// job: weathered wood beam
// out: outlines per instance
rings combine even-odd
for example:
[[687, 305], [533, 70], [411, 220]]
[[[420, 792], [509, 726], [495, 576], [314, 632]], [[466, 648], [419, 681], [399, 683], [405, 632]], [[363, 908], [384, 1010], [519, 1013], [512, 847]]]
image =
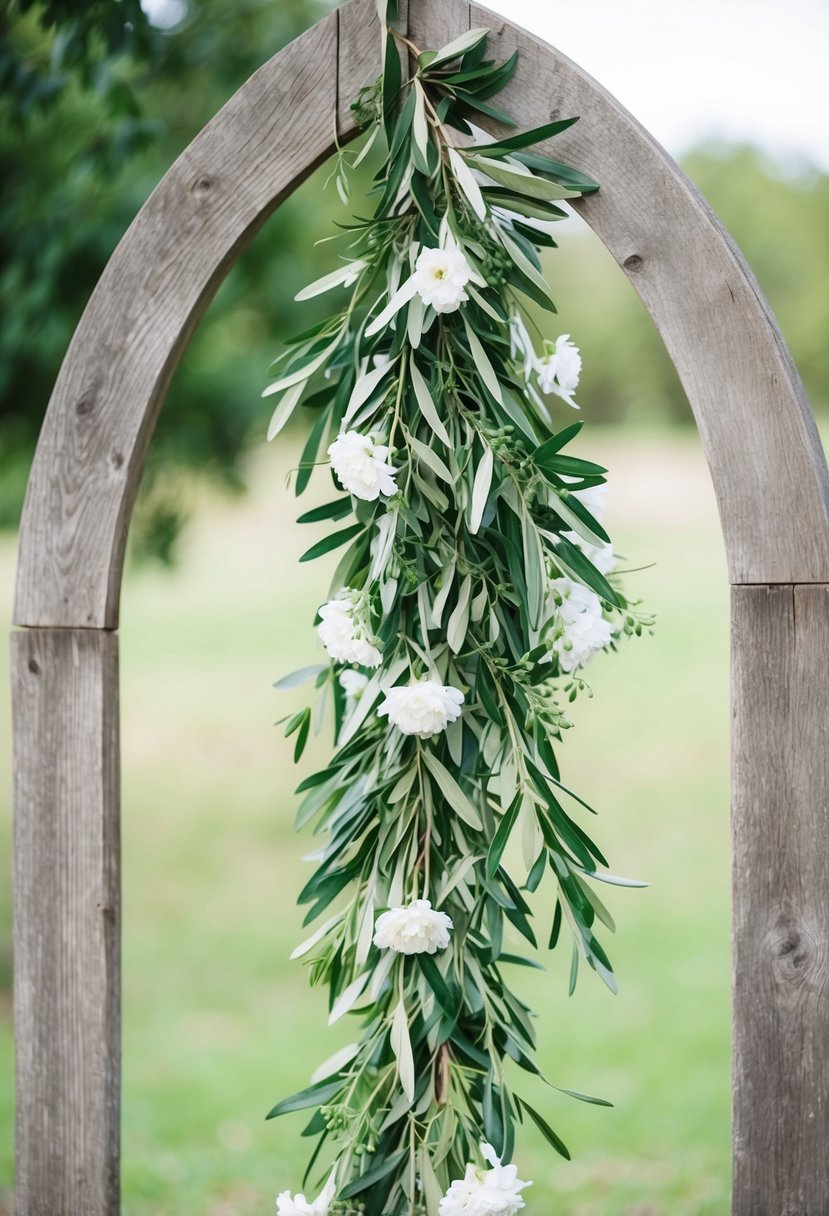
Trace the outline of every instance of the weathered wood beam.
[[12, 678], [14, 730], [14, 1014], [16, 1031], [17, 1157], [15, 1208], [18, 1216], [117, 1216], [119, 1208], [120, 1032], [120, 921], [118, 637], [102, 630], [27, 630], [12, 635]]
[[825, 1216], [829, 1210], [829, 791], [829, 586], [777, 586], [735, 586], [732, 591], [733, 732], [733, 1123], [734, 1145], [733, 1216]]
[[81, 318], [53, 391], [30, 476], [20, 532], [15, 624], [32, 626], [116, 627], [126, 535], [150, 437], [170, 380], [189, 338], [226, 273], [267, 217], [329, 153], [333, 143], [337, 93], [337, 12], [333, 12], [258, 70], [190, 144], [148, 199], [112, 256]]

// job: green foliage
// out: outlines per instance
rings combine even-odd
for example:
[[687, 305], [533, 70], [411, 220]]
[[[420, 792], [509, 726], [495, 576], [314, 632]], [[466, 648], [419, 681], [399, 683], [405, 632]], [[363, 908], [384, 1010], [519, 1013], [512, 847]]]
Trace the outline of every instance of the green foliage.
[[[812, 405], [819, 417], [829, 409], [829, 374], [823, 339], [829, 325], [829, 296], [823, 287], [829, 277], [829, 176], [803, 164], [780, 167], [752, 147], [706, 145], [687, 154], [682, 165], [735, 240], [768, 297], [799, 370]], [[606, 250], [584, 231], [563, 244], [555, 259], [557, 292], [561, 310], [560, 327], [580, 334], [590, 355], [579, 392], [580, 403], [592, 419], [643, 426], [693, 423], [687, 401], [661, 340], [634, 290]], [[539, 314], [538, 323], [547, 336], [551, 334], [549, 321]]]
[[125, 115], [138, 119], [141, 106], [129, 82], [119, 70], [122, 57], [138, 63], [153, 64], [162, 46], [138, 0], [10, 0], [4, 15], [0, 45], [0, 86], [5, 116], [21, 129], [38, 113], [54, 109], [74, 83], [98, 96], [104, 115], [114, 124]]
[[[229, 6], [217, 0], [189, 0], [185, 22], [171, 31], [154, 30], [139, 16], [138, 0], [48, 4], [36, 2], [7, 10], [0, 63], [4, 87], [0, 110], [0, 307], [5, 321], [0, 332], [0, 526], [16, 523], [32, 451], [54, 380], [74, 328], [111, 252], [155, 184], [190, 140], [258, 66], [321, 15], [325, 7], [314, 0], [282, 0], [278, 5], [246, 0]], [[132, 537], [140, 549], [169, 557], [190, 504], [186, 473], [194, 470], [239, 491], [244, 483], [244, 456], [261, 423], [258, 388], [268, 334], [285, 326], [287, 302], [300, 277], [325, 252], [309, 250], [300, 269], [293, 255], [301, 223], [330, 221], [336, 201], [321, 191], [324, 177], [316, 176], [304, 200], [284, 205], [259, 238], [255, 254], [242, 259], [198, 330], [170, 390], [151, 446], [140, 510]]]
[[[331, 1023], [356, 1012], [364, 1023], [358, 1043], [318, 1071], [316, 1085], [273, 1107], [271, 1117], [316, 1106], [303, 1134], [318, 1139], [309, 1174], [321, 1149], [334, 1153], [338, 1200], [361, 1196], [368, 1216], [436, 1216], [441, 1196], [476, 1158], [482, 1137], [507, 1161], [524, 1113], [562, 1157], [570, 1153], [544, 1117], [512, 1089], [510, 1065], [539, 1078], [532, 1014], [502, 974], [506, 927], [537, 946], [530, 896], [549, 877], [556, 946], [562, 917], [572, 933], [572, 989], [580, 956], [615, 991], [613, 969], [597, 934], [614, 922], [591, 884], [626, 882], [596, 871], [607, 859], [576, 819], [588, 806], [561, 783], [554, 747], [570, 724], [559, 703], [585, 687], [561, 611], [564, 596], [578, 595], [599, 626], [598, 650], [650, 623], [628, 603], [616, 578], [597, 567], [610, 538], [581, 495], [604, 484], [605, 468], [565, 450], [581, 429], [575, 424], [550, 435], [551, 392], [571, 404], [577, 377], [536, 354], [519, 309], [523, 301], [552, 303], [533, 237], [563, 215], [553, 201], [572, 196], [578, 172], [540, 155], [517, 161], [516, 153], [571, 126], [571, 119], [493, 144], [456, 146], [456, 135], [515, 67], [486, 59], [486, 30], [473, 30], [439, 52], [420, 52], [414, 79], [403, 83], [390, 29], [382, 84], [363, 90], [354, 107], [370, 127], [365, 148], [385, 139], [386, 153], [375, 175], [373, 215], [346, 226], [340, 267], [299, 291], [301, 301], [337, 292], [330, 316], [288, 344], [272, 365], [275, 377], [263, 394], [277, 399], [268, 435], [275, 437], [299, 409], [312, 421], [302, 467], [317, 462], [327, 446], [336, 487], [344, 489], [357, 522], [327, 533], [300, 557], [301, 562], [342, 550], [334, 577], [335, 598], [320, 609], [320, 634], [334, 661], [315, 677], [316, 703], [292, 714], [284, 730], [302, 752], [310, 721], [333, 715], [338, 750], [325, 769], [302, 782], [297, 824], [323, 837], [316, 870], [300, 892], [306, 926], [327, 918], [298, 949], [313, 984], [328, 985]], [[453, 931], [436, 953], [410, 958], [374, 935], [377, 912], [397, 916], [418, 899], [430, 900]], [[425, 731], [394, 716], [395, 699], [426, 688], [464, 708]], [[324, 630], [343, 612], [361, 649], [347, 654]], [[302, 517], [324, 523], [342, 514], [336, 502]], [[509, 843], [522, 837], [523, 868], [503, 860]], [[579, 358], [562, 337], [553, 349], [558, 360]]]

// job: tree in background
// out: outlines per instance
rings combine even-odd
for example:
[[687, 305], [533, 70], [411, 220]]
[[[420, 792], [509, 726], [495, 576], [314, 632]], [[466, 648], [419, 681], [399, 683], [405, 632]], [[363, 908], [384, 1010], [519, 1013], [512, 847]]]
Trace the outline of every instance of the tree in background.
[[[823, 286], [829, 276], [829, 177], [803, 164], [785, 171], [753, 147], [704, 145], [683, 157], [683, 166], [736, 241], [768, 297], [803, 378], [811, 403], [819, 415], [829, 409], [829, 368], [825, 356], [825, 336], [829, 322], [829, 299]], [[558, 297], [568, 303], [557, 321], [560, 329], [570, 330], [588, 353], [579, 399], [588, 418], [639, 425], [690, 424], [690, 410], [669, 357], [649, 317], [625, 276], [596, 238], [585, 234], [566, 244], [555, 260]]]
[[[0, 526], [16, 524], [34, 445], [52, 385], [73, 329], [111, 252], [156, 182], [202, 126], [258, 66], [327, 10], [327, 0], [144, 0], [62, 0], [13, 0], [0, 21], [0, 171], [3, 181], [0, 216]], [[231, 273], [190, 344], [157, 425], [132, 534], [133, 548], [169, 559], [184, 515], [193, 470], [235, 490], [243, 487], [246, 452], [263, 437], [269, 411], [259, 397], [275, 347], [296, 322], [287, 309], [295, 289], [330, 266], [334, 251], [327, 245], [299, 265], [293, 251], [309, 248], [308, 232], [328, 235], [340, 207], [334, 191], [323, 191], [324, 169], [275, 214]], [[829, 177], [806, 169], [783, 176], [751, 148], [704, 147], [686, 157], [685, 167], [733, 234], [766, 290], [816, 407], [829, 403], [829, 371], [823, 354], [829, 303], [821, 285], [829, 275]], [[688, 407], [667, 354], [628, 282], [594, 237], [570, 233], [554, 267], [559, 299], [571, 301], [560, 319], [537, 318], [547, 337], [568, 329], [589, 355], [580, 399], [588, 417], [617, 423], [687, 423]], [[567, 279], [578, 274], [581, 288], [575, 292]]]
[[[153, 0], [144, 7], [159, 24], [153, 26], [137, 0], [17, 0], [0, 20], [0, 172], [4, 183], [0, 208], [0, 439], [0, 525], [13, 526], [17, 520], [33, 449], [54, 380], [72, 333], [111, 252], [159, 178], [200, 129], [258, 66], [323, 14], [327, 6], [317, 0], [185, 0]], [[267, 417], [259, 396], [293, 290], [313, 274], [313, 266], [294, 264], [300, 208], [283, 206], [258, 238], [256, 256], [243, 259], [200, 327], [168, 395], [153, 441], [132, 540], [135, 546], [169, 558], [184, 506], [179, 486], [193, 468], [235, 489], [243, 485], [243, 454]], [[302, 224], [325, 232], [336, 201], [332, 191], [322, 196], [318, 177], [302, 200]]]

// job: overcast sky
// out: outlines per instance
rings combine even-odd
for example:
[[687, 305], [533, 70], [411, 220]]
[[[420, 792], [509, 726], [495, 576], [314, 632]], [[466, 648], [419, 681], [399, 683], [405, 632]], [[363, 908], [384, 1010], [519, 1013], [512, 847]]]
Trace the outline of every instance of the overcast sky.
[[679, 0], [488, 0], [488, 7], [548, 40], [597, 78], [676, 156], [698, 139], [713, 136], [755, 142], [781, 158], [804, 156], [829, 171], [829, 0]]
[[[685, 0], [516, 0], [488, 0], [488, 6], [551, 42], [596, 77], [676, 156], [698, 140], [711, 137], [754, 142], [785, 162], [805, 157], [829, 172], [829, 0]], [[142, 0], [142, 5], [159, 26], [172, 26], [187, 12], [187, 0]]]

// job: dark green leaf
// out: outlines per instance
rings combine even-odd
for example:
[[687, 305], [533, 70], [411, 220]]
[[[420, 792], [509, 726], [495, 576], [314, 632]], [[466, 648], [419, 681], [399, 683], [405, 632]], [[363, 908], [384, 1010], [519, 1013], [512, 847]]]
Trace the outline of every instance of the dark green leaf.
[[[514, 51], [504, 63], [495, 68], [482, 84], [473, 87], [473, 91], [477, 97], [485, 99], [502, 90], [514, 75], [518, 62], [518, 52]], [[474, 57], [466, 56], [463, 64], [464, 68], [470, 65]]]
[[613, 1108], [613, 1103], [607, 1100], [567, 1089], [558, 1086], [554, 1086], [558, 1091], [577, 1100], [590, 1104], [599, 1106]]
[[557, 453], [541, 458], [536, 454], [533, 461], [539, 466], [565, 476], [580, 476], [591, 475], [602, 476], [608, 471], [605, 467], [593, 462]]
[[514, 798], [510, 806], [503, 816], [489, 848], [486, 866], [487, 877], [492, 878], [498, 869], [505, 849], [521, 808], [523, 795], [520, 791]]
[[296, 479], [295, 492], [296, 496], [300, 496], [308, 485], [322, 440], [330, 419], [330, 410], [325, 410], [320, 415], [311, 429], [301, 455]]
[[440, 224], [427, 188], [425, 179], [419, 172], [414, 172], [410, 184], [410, 191], [424, 220], [434, 236], [438, 236]]
[[488, 105], [487, 103], [480, 99], [480, 93], [473, 94], [457, 88], [456, 93], [458, 98], [466, 106], [496, 120], [504, 125], [514, 127], [516, 123], [512, 117], [504, 111]]
[[346, 496], [310, 510], [299, 517], [297, 523], [303, 524], [319, 522], [330, 519], [337, 520], [344, 518], [351, 513], [353, 509], [350, 496]]
[[421, 969], [438, 1002], [444, 1011], [454, 1020], [457, 1016], [462, 997], [460, 992], [455, 986], [451, 989], [442, 975], [438, 966], [432, 957], [422, 952], [416, 956]]
[[308, 708], [300, 725], [295, 744], [294, 753], [294, 763], [298, 762], [303, 753], [308, 737], [311, 719], [311, 710]]
[[579, 121], [578, 117], [548, 123], [544, 125], [489, 144], [476, 146], [476, 154], [483, 156], [499, 156], [505, 153], [509, 153], [549, 139], [567, 129]]
[[398, 98], [402, 82], [402, 75], [399, 51], [395, 39], [389, 35], [386, 44], [382, 91], [384, 122], [387, 138], [390, 144], [393, 137]]
[[499, 956], [499, 962], [523, 966], [542, 971], [547, 970], [544, 966], [535, 960], [509, 953], [504, 953]]
[[474, 52], [476, 48], [485, 43], [489, 33], [489, 29], [482, 27], [476, 27], [461, 34], [435, 52], [426, 52], [430, 57], [428, 61], [428, 67], [430, 71], [434, 70], [445, 64]]
[[568, 511], [595, 536], [606, 544], [610, 544], [610, 538], [603, 526], [587, 508], [576, 495], [565, 488], [558, 491], [559, 503], [564, 507], [565, 513]]
[[594, 193], [600, 189], [599, 183], [567, 165], [537, 154], [520, 152], [515, 155], [517, 160], [532, 169], [548, 176], [553, 180], [569, 189], [586, 194]]
[[537, 464], [558, 452], [568, 444], [580, 431], [584, 424], [584, 420], [579, 420], [553, 435], [538, 447], [532, 454], [533, 461]]
[[553, 919], [550, 937], [548, 947], [551, 950], [555, 949], [558, 941], [562, 924], [562, 909], [560, 899], [557, 898]]
[[265, 1118], [269, 1119], [279, 1117], [285, 1114], [324, 1104], [342, 1089], [342, 1080], [340, 1076], [333, 1080], [327, 1079], [293, 1095], [274, 1106]]
[[416, 102], [416, 97], [414, 89], [410, 88], [405, 102], [397, 118], [389, 154], [389, 160], [394, 161], [401, 149], [404, 141], [412, 125]]
[[347, 543], [357, 535], [363, 529], [363, 525], [358, 523], [325, 537], [310, 548], [299, 558], [300, 562], [313, 560]]
[[349, 1199], [364, 1191], [396, 1169], [403, 1159], [407, 1156], [408, 1150], [404, 1149], [396, 1152], [387, 1157], [383, 1158], [375, 1165], [358, 1178], [349, 1183], [338, 1191], [338, 1198], [342, 1200]]
[[566, 573], [582, 582], [596, 592], [605, 601], [618, 608], [620, 604], [617, 594], [606, 579], [577, 547], [563, 537], [558, 537], [553, 549]]
[[487, 715], [496, 725], [503, 726], [503, 718], [497, 700], [495, 685], [484, 658], [479, 659], [476, 683], [476, 692]]
[[536, 1125], [550, 1145], [565, 1159], [570, 1160], [570, 1154], [565, 1144], [553, 1130], [542, 1116], [522, 1098], [516, 1096], [515, 1101], [520, 1104]]
[[310, 711], [306, 707], [291, 716], [285, 729], [284, 734], [286, 738], [295, 732], [302, 724], [305, 717]]
[[542, 850], [532, 867], [528, 875], [525, 886], [528, 891], [535, 892], [540, 884], [544, 872], [546, 859], [544, 850]]

